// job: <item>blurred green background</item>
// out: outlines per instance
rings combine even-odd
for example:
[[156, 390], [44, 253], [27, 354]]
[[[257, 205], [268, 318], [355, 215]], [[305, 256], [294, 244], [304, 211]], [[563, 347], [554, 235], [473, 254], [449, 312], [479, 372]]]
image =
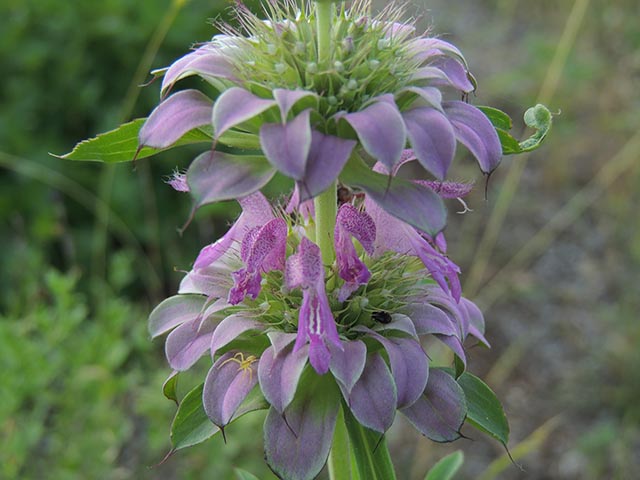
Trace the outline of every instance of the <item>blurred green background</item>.
[[[233, 466], [241, 466], [262, 478], [273, 478], [262, 463], [261, 414], [249, 416], [228, 429], [228, 445], [217, 439], [178, 453], [157, 467], [170, 446], [167, 430], [176, 406], [161, 395], [161, 384], [168, 373], [161, 341], [151, 343], [146, 332], [146, 315], [157, 302], [172, 293], [201, 246], [217, 238], [237, 211], [231, 203], [204, 210], [181, 238], [176, 231], [188, 216], [190, 201], [164, 184], [173, 169], [186, 167], [196, 151], [185, 148], [131, 165], [111, 167], [62, 161], [47, 154], [67, 152], [79, 140], [148, 113], [157, 101], [158, 84], [139, 89], [149, 70], [170, 64], [195, 42], [208, 40], [215, 32], [208, 19], [228, 17], [229, 1], [1, 0], [0, 5], [0, 233], [0, 366], [0, 478], [43, 479], [231, 478]], [[422, 478], [429, 466], [452, 449], [464, 449], [467, 461], [459, 478], [633, 479], [640, 468], [640, 227], [637, 206], [640, 202], [640, 4], [635, 0], [539, 0], [432, 0], [413, 3], [409, 10], [427, 28], [460, 46], [481, 86], [472, 103], [493, 105], [509, 112], [520, 130], [523, 110], [541, 100], [557, 113], [553, 132], [544, 147], [528, 157], [508, 157], [491, 179], [487, 201], [480, 187], [468, 201], [474, 212], [456, 216], [452, 204], [448, 232], [451, 256], [463, 267], [466, 295], [484, 307], [491, 350], [472, 349], [471, 370], [487, 380], [503, 400], [512, 427], [511, 452], [526, 473], [509, 463], [501, 446], [476, 432], [464, 431], [475, 440], [440, 446], [421, 438], [400, 419], [388, 434], [400, 479]], [[483, 182], [472, 161], [460, 161], [453, 178]]]

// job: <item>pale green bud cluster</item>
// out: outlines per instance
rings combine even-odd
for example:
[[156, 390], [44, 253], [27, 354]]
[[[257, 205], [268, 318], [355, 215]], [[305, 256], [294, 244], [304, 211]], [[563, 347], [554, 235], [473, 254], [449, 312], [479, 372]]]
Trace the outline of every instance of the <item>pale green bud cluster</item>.
[[300, 10], [293, 2], [269, 2], [266, 8], [269, 21], [263, 21], [248, 10], [239, 10], [239, 19], [243, 32], [238, 32], [228, 26], [224, 28], [227, 34], [235, 38], [238, 48], [230, 49], [228, 53], [240, 79], [248, 89], [256, 93], [277, 88], [310, 90], [319, 94], [320, 102], [319, 112], [325, 117], [339, 111], [353, 112], [359, 110], [369, 99], [385, 93], [393, 93], [403, 88], [419, 66], [407, 47], [411, 39], [407, 29], [391, 30], [394, 23], [402, 18], [403, 11], [390, 7], [374, 18], [369, 15], [370, 1], [358, 1], [349, 10], [342, 3], [333, 7], [332, 37], [329, 61], [320, 61], [317, 50], [317, 29], [314, 4]]

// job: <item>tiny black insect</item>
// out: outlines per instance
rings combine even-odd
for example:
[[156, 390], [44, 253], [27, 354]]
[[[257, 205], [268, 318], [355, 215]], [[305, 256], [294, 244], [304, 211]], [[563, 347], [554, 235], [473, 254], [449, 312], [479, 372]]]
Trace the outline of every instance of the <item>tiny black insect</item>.
[[373, 320], [381, 323], [386, 324], [390, 323], [392, 320], [391, 314], [385, 311], [377, 311], [372, 313], [372, 318]]

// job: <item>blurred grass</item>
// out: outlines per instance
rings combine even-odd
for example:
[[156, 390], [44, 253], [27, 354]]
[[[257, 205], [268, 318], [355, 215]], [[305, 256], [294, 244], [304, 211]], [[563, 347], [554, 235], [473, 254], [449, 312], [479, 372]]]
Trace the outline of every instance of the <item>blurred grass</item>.
[[[262, 463], [259, 414], [229, 428], [230, 442], [226, 446], [218, 439], [180, 453], [154, 469], [169, 447], [168, 428], [175, 406], [161, 396], [161, 383], [169, 371], [164, 362], [161, 342], [151, 343], [145, 331], [145, 316], [160, 297], [173, 293], [181, 276], [201, 247], [219, 236], [238, 209], [231, 203], [205, 209], [181, 239], [175, 232], [188, 215], [189, 200], [164, 185], [163, 176], [188, 164], [194, 152], [190, 147], [140, 164], [135, 172], [129, 165], [115, 166], [109, 202], [98, 186], [100, 166], [61, 161], [46, 154], [67, 152], [77, 140], [114, 127], [123, 116], [145, 116], [157, 101], [157, 85], [136, 89], [155, 47], [145, 51], [164, 20], [179, 10], [151, 66], [166, 66], [195, 42], [209, 39], [214, 31], [206, 20], [224, 14], [229, 2], [194, 0], [188, 2], [107, 0], [100, 2], [44, 0], [6, 0], [0, 4], [3, 22], [0, 49], [4, 88], [0, 89], [0, 246], [5, 254], [0, 266], [0, 361], [5, 367], [0, 389], [0, 478], [108, 478], [230, 478], [232, 466], [240, 466], [262, 478], [272, 478]], [[475, 213], [451, 218], [448, 235], [452, 257], [470, 273], [478, 243], [499, 202], [505, 209], [502, 233], [490, 236], [491, 256], [481, 252], [476, 283], [485, 308], [492, 351], [472, 350], [471, 368], [488, 376], [504, 401], [512, 424], [512, 446], [530, 437], [539, 439], [522, 460], [529, 478], [590, 479], [634, 477], [640, 449], [640, 330], [637, 280], [640, 276], [640, 224], [635, 206], [640, 202], [640, 155], [637, 134], [640, 111], [640, 6], [636, 0], [604, 1], [430, 0], [425, 18], [425, 2], [414, 2], [423, 22], [462, 48], [481, 86], [474, 103], [495, 105], [509, 112], [520, 128], [523, 110], [534, 103], [549, 69], [555, 72], [551, 111], [561, 111], [547, 144], [525, 164], [509, 157], [491, 179], [488, 203], [479, 192], [469, 200]], [[448, 448], [420, 440], [411, 431], [396, 427], [389, 435], [401, 478], [419, 478]], [[495, 459], [504, 479], [526, 478], [517, 468], [503, 464], [501, 448], [472, 431], [473, 441], [452, 445], [465, 450], [464, 478], [477, 478]], [[590, 4], [560, 69], [551, 66], [573, 6]], [[563, 417], [546, 439], [533, 434], [560, 412]], [[453, 174], [468, 180], [478, 175], [470, 161]], [[522, 179], [505, 186], [509, 162]], [[103, 266], [91, 269], [92, 259], [104, 255]]]

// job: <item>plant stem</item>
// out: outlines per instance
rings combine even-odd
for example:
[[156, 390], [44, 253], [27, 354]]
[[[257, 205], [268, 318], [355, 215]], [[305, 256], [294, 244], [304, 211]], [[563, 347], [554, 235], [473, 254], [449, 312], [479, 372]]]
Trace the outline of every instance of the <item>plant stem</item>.
[[328, 459], [328, 466], [329, 478], [332, 480], [349, 480], [352, 478], [351, 473], [351, 465], [349, 441], [342, 408], [340, 408], [335, 428], [332, 447]]
[[317, 37], [318, 64], [325, 67], [331, 56], [331, 38], [332, 6], [332, 2], [324, 1], [316, 1], [316, 15]]
[[314, 202], [315, 210], [315, 220], [316, 240], [321, 252], [324, 265], [331, 265], [335, 259], [334, 246], [334, 231], [337, 212], [337, 185], [334, 181], [331, 186], [324, 192], [315, 198]]
[[[335, 256], [333, 245], [333, 236], [337, 211], [337, 183], [333, 182], [331, 186], [314, 200], [315, 210], [315, 224], [316, 242], [320, 248], [324, 264], [329, 265], [333, 263]], [[332, 2], [316, 2], [317, 43], [318, 51], [318, 64], [325, 65], [330, 61], [331, 53]]]

